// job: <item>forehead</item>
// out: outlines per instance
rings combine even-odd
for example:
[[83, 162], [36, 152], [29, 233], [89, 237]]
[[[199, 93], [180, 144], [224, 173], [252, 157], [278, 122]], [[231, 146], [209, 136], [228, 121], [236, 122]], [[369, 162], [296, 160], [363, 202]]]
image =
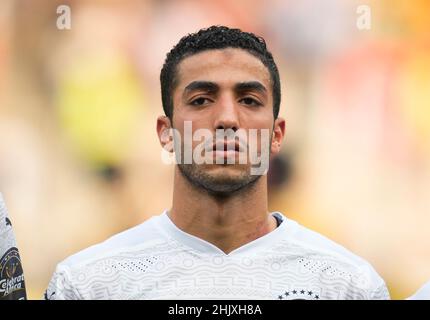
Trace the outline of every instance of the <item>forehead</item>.
[[242, 49], [232, 48], [216, 49], [203, 51], [185, 58], [179, 64], [177, 70], [177, 81], [178, 87], [184, 87], [190, 82], [199, 80], [206, 81], [212, 81], [218, 83], [232, 83], [251, 81], [257, 81], [261, 82], [268, 87], [270, 84], [270, 74], [266, 66], [257, 57]]

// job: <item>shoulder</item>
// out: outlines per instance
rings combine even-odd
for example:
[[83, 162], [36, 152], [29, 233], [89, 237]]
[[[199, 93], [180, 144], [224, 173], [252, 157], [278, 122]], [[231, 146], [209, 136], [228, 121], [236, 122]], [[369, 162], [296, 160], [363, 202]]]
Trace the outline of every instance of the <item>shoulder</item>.
[[52, 276], [45, 294], [44, 298], [49, 300], [66, 299], [79, 299], [84, 298], [86, 292], [85, 287], [90, 281], [105, 281], [113, 278], [117, 271], [123, 272], [129, 274], [140, 273], [152, 267], [156, 259], [157, 252], [170, 245], [169, 240], [159, 227], [158, 222], [160, 216], [154, 216], [141, 224], [117, 234], [98, 244], [94, 245], [68, 257], [57, 265], [55, 271]]
[[388, 296], [388, 291], [384, 281], [369, 262], [329, 238], [302, 225], [293, 220], [289, 219], [282, 215], [286, 224], [285, 227], [284, 250], [290, 253], [297, 254], [299, 262], [305, 270], [309, 270], [309, 272], [321, 272], [328, 275], [336, 276], [346, 278], [360, 286], [374, 292], [375, 298], [379, 295], [382, 298]]
[[406, 299], [409, 300], [430, 300], [430, 281], [429, 281], [423, 285], [418, 291], [411, 296]]
[[321, 234], [306, 227], [291, 219], [285, 218], [287, 223], [288, 237], [292, 242], [302, 247], [307, 249], [308, 253], [317, 255], [328, 256], [347, 262], [357, 266], [364, 265], [369, 265], [367, 261], [352, 252], [336, 242]]
[[102, 242], [89, 247], [70, 256], [60, 263], [59, 266], [70, 268], [76, 267], [90, 263], [95, 260], [106, 258], [123, 253], [123, 254], [137, 250], [141, 250], [145, 248], [149, 248], [164, 240], [163, 236], [159, 229], [157, 223], [160, 216], [153, 216], [144, 222], [136, 226], [119, 233]]

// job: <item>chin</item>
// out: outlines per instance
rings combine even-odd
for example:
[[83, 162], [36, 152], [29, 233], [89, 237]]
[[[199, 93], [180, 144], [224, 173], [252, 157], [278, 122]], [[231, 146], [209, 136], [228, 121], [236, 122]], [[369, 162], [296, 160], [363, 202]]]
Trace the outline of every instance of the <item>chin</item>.
[[245, 167], [240, 167], [230, 166], [230, 168], [220, 166], [217, 168], [213, 168], [206, 170], [204, 175], [208, 181], [215, 185], [224, 186], [230, 185], [233, 189], [237, 188], [234, 186], [243, 186], [255, 179], [249, 174], [249, 168]]
[[229, 165], [214, 165], [207, 168], [204, 169], [204, 170], [206, 174], [214, 178], [225, 179], [229, 180], [234, 179], [239, 179], [248, 176], [250, 171], [249, 168], [243, 166]]

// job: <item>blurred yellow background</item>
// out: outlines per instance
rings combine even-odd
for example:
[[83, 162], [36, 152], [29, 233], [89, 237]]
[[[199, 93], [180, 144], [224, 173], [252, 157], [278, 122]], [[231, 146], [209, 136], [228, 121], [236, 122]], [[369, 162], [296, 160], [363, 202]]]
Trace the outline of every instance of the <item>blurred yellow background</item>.
[[[386, 281], [393, 299], [405, 299], [430, 278], [430, 41], [430, 2], [425, 0], [411, 1], [278, 0], [194, 1], [190, 0], [102, 1], [2, 0], [0, 4], [0, 189], [7, 204], [22, 258], [29, 298], [40, 300], [57, 263], [68, 256], [169, 208], [172, 194], [173, 167], [163, 165], [155, 129], [156, 117], [162, 113], [159, 74], [165, 55], [183, 35], [214, 24], [240, 28], [264, 36], [280, 70], [283, 93], [280, 115], [287, 119], [287, 132], [282, 156], [274, 161], [269, 174], [271, 210], [277, 210], [336, 241], [369, 261]], [[57, 24], [59, 4], [71, 7], [71, 30], [58, 30]], [[357, 28], [357, 21], [363, 14], [357, 7], [366, 4], [371, 11], [371, 30]]]

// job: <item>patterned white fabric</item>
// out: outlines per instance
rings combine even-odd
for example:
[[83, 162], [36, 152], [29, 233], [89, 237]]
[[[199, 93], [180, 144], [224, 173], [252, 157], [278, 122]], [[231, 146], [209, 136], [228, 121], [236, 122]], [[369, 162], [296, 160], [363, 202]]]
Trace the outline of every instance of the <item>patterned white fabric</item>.
[[227, 254], [212, 244], [182, 231], [174, 225], [165, 211], [161, 215], [153, 217], [140, 225], [114, 236], [106, 241], [75, 254], [58, 265], [45, 294], [45, 299], [388, 299], [389, 295], [385, 283], [368, 263], [337, 244], [287, 218], [279, 212], [271, 213], [282, 220], [280, 226], [271, 232]]
[[24, 278], [21, 261], [16, 243], [15, 237], [13, 232], [11, 220], [8, 218], [8, 213], [2, 196], [0, 192], [0, 300], [11, 300], [26, 299], [26, 294]]

